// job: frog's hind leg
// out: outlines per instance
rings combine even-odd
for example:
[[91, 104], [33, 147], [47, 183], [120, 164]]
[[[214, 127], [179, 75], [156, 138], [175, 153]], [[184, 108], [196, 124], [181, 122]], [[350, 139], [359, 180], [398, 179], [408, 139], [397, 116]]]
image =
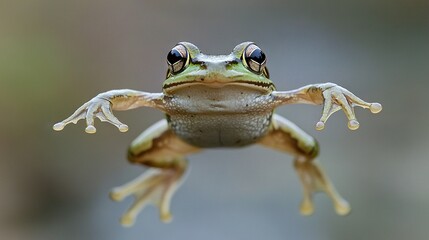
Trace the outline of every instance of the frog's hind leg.
[[291, 122], [284, 118], [275, 114], [273, 117], [272, 125], [269, 132], [259, 143], [263, 145], [278, 150], [290, 153], [295, 156], [294, 165], [303, 187], [303, 192], [304, 196], [300, 210], [302, 215], [312, 215], [314, 208], [312, 199], [314, 192], [323, 191], [332, 199], [337, 214], [342, 215], [347, 215], [350, 211], [350, 206], [339, 194], [327, 176], [323, 171], [318, 163], [315, 159], [318, 154], [319, 149], [317, 141]]
[[120, 201], [130, 195], [134, 195], [135, 199], [132, 205], [121, 218], [121, 224], [125, 226], [132, 226], [139, 212], [148, 204], [154, 204], [159, 208], [161, 221], [168, 222], [171, 220], [170, 207], [170, 201], [174, 193], [179, 186], [187, 168], [187, 161], [184, 157], [189, 154], [198, 151], [198, 148], [192, 146], [179, 139], [169, 128], [166, 120], [161, 120], [142, 133], [139, 137], [134, 140], [131, 145], [128, 152], [128, 159], [133, 163], [139, 163], [149, 167], [143, 174], [134, 180], [122, 186], [113, 189], [110, 195], [113, 200]]

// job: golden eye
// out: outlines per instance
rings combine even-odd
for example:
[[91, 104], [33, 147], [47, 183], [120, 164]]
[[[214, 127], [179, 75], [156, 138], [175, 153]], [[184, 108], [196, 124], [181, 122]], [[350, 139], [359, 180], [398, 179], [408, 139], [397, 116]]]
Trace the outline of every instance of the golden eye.
[[189, 62], [189, 54], [185, 46], [184, 46], [180, 44], [174, 47], [167, 55], [167, 62], [170, 70], [172, 74], [175, 74], [180, 72], [184, 70], [187, 66]]
[[243, 53], [242, 59], [243, 63], [247, 68], [256, 73], [259, 74], [263, 73], [266, 62], [266, 56], [260, 48], [254, 44], [249, 44], [246, 48]]

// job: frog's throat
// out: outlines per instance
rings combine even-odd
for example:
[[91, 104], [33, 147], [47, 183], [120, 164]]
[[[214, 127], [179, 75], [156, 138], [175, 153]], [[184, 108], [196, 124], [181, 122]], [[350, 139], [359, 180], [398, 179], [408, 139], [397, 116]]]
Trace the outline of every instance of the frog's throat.
[[261, 92], [268, 93], [276, 89], [273, 83], [269, 82], [256, 81], [236, 80], [238, 81], [222, 82], [217, 81], [209, 82], [203, 82], [189, 81], [175, 82], [168, 84], [164, 85], [164, 91], [168, 93], [170, 93], [178, 90], [182, 88], [189, 87], [197, 85], [202, 85], [214, 88], [220, 88], [229, 85], [236, 85], [261, 91]]

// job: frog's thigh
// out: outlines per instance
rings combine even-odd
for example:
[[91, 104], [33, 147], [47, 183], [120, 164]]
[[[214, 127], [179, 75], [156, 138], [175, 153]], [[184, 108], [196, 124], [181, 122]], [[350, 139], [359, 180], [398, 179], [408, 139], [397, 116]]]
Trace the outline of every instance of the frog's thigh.
[[313, 213], [312, 194], [320, 190], [326, 192], [333, 201], [336, 212], [341, 215], [347, 214], [350, 210], [350, 208], [348, 204], [338, 193], [315, 159], [319, 151], [319, 147], [317, 141], [293, 123], [286, 119], [276, 114], [274, 114], [269, 132], [259, 143], [267, 147], [292, 154], [295, 158], [294, 162], [294, 166], [298, 174], [303, 187], [304, 198], [301, 204], [301, 213], [304, 215], [309, 215]]
[[319, 150], [317, 141], [311, 136], [306, 133], [296, 125], [290, 121], [276, 114], [274, 114], [272, 118], [272, 124], [270, 128], [269, 133], [259, 142], [264, 146], [289, 153], [295, 156], [300, 157], [304, 156], [308, 159], [312, 159], [317, 156]]
[[135, 195], [135, 200], [132, 205], [126, 212], [121, 219], [121, 223], [126, 226], [132, 225], [139, 212], [148, 204], [153, 204], [159, 207], [161, 220], [167, 222], [171, 220], [170, 207], [170, 202], [173, 195], [180, 183], [187, 167], [187, 163], [185, 155], [198, 151], [198, 148], [192, 146], [179, 139], [169, 128], [166, 119], [158, 122], [145, 131], [133, 141], [129, 149], [128, 158], [132, 163], [139, 163], [149, 167], [143, 174], [134, 180], [122, 186], [113, 189], [110, 197], [114, 200], [119, 201], [130, 195]]
[[165, 119], [156, 123], [146, 130], [133, 141], [130, 146], [128, 152], [128, 160], [133, 163], [139, 163], [150, 167], [161, 168], [167, 168], [167, 169], [180, 167], [181, 163], [185, 162], [184, 157], [189, 154], [198, 151], [199, 149], [186, 143], [177, 137], [170, 129], [166, 120]]

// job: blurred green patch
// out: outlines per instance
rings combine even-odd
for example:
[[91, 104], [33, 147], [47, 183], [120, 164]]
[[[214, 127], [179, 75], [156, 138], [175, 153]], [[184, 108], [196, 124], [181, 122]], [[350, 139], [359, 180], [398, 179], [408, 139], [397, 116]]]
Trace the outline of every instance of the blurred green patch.
[[0, 38], [0, 90], [2, 98], [0, 105], [4, 113], [0, 121], [2, 126], [10, 126], [16, 124], [16, 120], [25, 121], [25, 126], [30, 127], [35, 124], [47, 113], [52, 109], [53, 100], [60, 100], [61, 94], [67, 86], [69, 81], [72, 77], [72, 71], [70, 68], [70, 57], [56, 39], [45, 36], [30, 35], [32, 36], [15, 38], [13, 37], [6, 37]]
[[4, 88], [6, 95], [10, 94], [15, 95], [16, 91], [20, 94], [25, 94], [32, 97], [35, 93], [43, 95], [48, 94], [58, 85], [62, 82], [57, 79], [67, 75], [68, 69], [68, 60], [61, 48], [56, 42], [49, 38], [11, 39], [3, 38], [0, 42], [0, 80]]

